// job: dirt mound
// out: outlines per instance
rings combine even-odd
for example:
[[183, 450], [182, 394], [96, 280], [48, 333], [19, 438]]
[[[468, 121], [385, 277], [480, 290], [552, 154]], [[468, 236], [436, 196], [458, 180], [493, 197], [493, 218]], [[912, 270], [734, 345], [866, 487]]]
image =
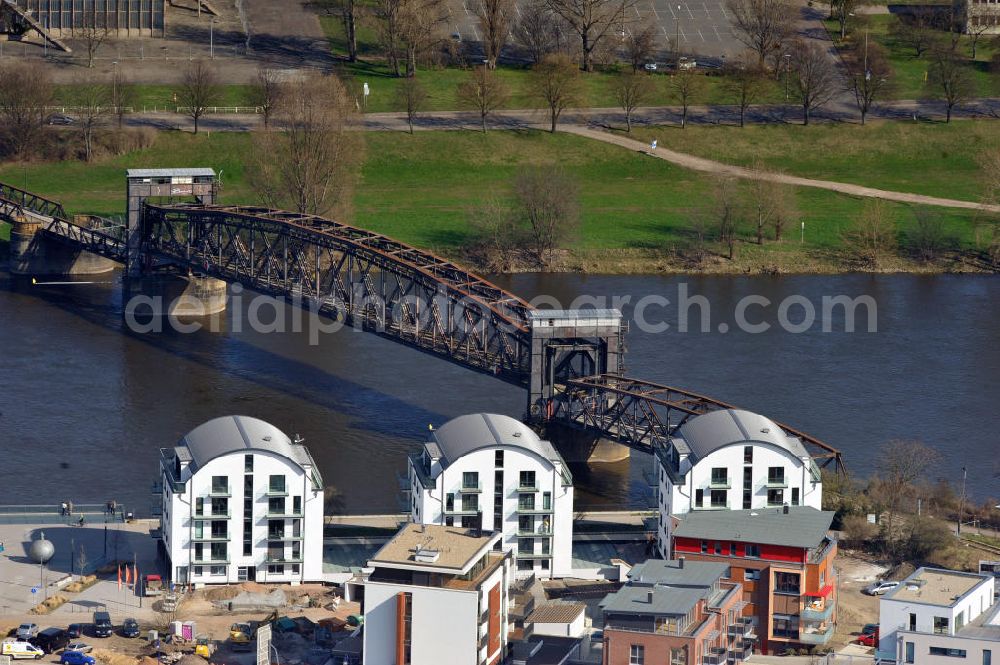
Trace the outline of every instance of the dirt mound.
[[205, 598], [212, 601], [221, 601], [230, 600], [240, 594], [240, 590], [239, 587], [231, 586], [223, 586], [209, 589], [204, 592]]
[[208, 665], [208, 661], [202, 657], [192, 654], [186, 654], [177, 661], [176, 665]]
[[899, 580], [903, 580], [915, 571], [916, 569], [914, 565], [908, 562], [903, 562], [892, 568], [886, 575], [886, 579]]
[[92, 654], [97, 662], [103, 665], [136, 665], [137, 661], [135, 657], [112, 651], [105, 649], [94, 649]]
[[259, 583], [251, 581], [247, 581], [238, 585], [239, 589], [251, 593], [256, 593], [267, 594], [269, 591], [268, 587]]

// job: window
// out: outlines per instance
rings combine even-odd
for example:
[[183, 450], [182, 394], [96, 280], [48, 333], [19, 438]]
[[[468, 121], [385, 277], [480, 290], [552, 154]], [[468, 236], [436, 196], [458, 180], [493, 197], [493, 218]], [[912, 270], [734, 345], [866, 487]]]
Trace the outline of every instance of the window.
[[252, 492], [248, 491], [244, 499], [243, 507], [244, 517], [251, 517], [253, 510], [253, 500], [251, 497]]
[[271, 574], [284, 575], [284, 564], [269, 564], [267, 567], [267, 573]]
[[282, 515], [285, 511], [285, 497], [269, 497], [268, 502], [268, 514]]
[[210, 566], [210, 575], [215, 576], [226, 576], [226, 566]]
[[955, 618], [955, 630], [957, 631], [962, 629], [965, 625], [964, 610], [958, 613]]
[[708, 546], [707, 541], [703, 540], [701, 542], [701, 553], [707, 553], [708, 551]]
[[799, 633], [799, 617], [796, 615], [781, 615], [775, 614], [773, 617], [773, 637], [782, 637], [798, 639]]
[[905, 642], [905, 663], [914, 663], [914, 656], [915, 646], [913, 642]]
[[751, 489], [753, 484], [753, 472], [752, 468], [744, 468], [743, 473], [743, 484], [745, 489]]
[[933, 622], [933, 632], [937, 634], [948, 634], [949, 620], [947, 617], [939, 617], [935, 616]]
[[909, 631], [916, 631], [916, 613], [909, 613]]
[[268, 520], [268, 532], [267, 536], [269, 540], [281, 540], [284, 536], [284, 520]]
[[541, 569], [546, 570], [548, 570], [550, 566], [550, 562], [546, 559], [547, 560], [541, 560]]
[[474, 494], [466, 494], [461, 497], [462, 501], [462, 512], [477, 512], [479, 507], [478, 502], [478, 495]]
[[455, 496], [454, 493], [446, 493], [445, 508], [446, 511], [454, 511], [454, 500]]
[[715, 542], [714, 545], [714, 554], [717, 555], [721, 555], [722, 553], [722, 546], [720, 542]]
[[991, 665], [991, 649], [984, 649], [982, 653], [982, 665]]
[[517, 571], [529, 571], [533, 570], [533, 561], [529, 559], [519, 559], [517, 562]]
[[521, 554], [534, 554], [534, 539], [530, 538], [526, 538], [518, 541], [518, 552]]
[[799, 595], [799, 573], [775, 572], [775, 593]]
[[533, 532], [534, 528], [534, 518], [529, 515], [521, 515], [518, 519], [518, 531], [526, 533]]
[[300, 573], [300, 564], [292, 564], [291, 566], [291, 570], [292, 574], [297, 575]]
[[753, 460], [753, 446], [744, 446], [744, 464], [752, 464]]
[[551, 502], [551, 492], [544, 492], [542, 499], [542, 508], [545, 510], [551, 510], [552, 507]]
[[543, 539], [541, 543], [541, 554], [546, 555], [551, 554], [551, 541], [547, 539]]
[[228, 477], [224, 476], [213, 476], [211, 482], [211, 492], [214, 494], [228, 494]]
[[680, 648], [671, 648], [670, 653], [670, 665], [687, 665], [687, 650], [685, 646]]
[[454, 526], [454, 517], [448, 514], [445, 518], [445, 526], [449, 527]]
[[270, 475], [269, 480], [268, 491], [271, 493], [285, 493], [286, 490], [285, 485], [285, 476], [281, 475]]
[[743, 491], [742, 509], [747, 510], [752, 509], [752, 490], [747, 489]]
[[779, 506], [783, 505], [783, 489], [769, 489], [767, 492], [767, 506]]
[[644, 645], [634, 645], [630, 645], [629, 661], [629, 665], [644, 665]]
[[711, 507], [716, 508], [725, 508], [728, 504], [728, 490], [717, 490], [713, 489], [710, 493], [710, 499]]
[[962, 649], [939, 647], [933, 647], [929, 647], [929, 655], [934, 656], [943, 656], [961, 658], [966, 658], [967, 654], [966, 650]]
[[768, 476], [767, 485], [785, 485], [784, 472], [784, 467], [768, 467]]
[[759, 558], [760, 556], [759, 545], [755, 544], [746, 544], [744, 547], [745, 552], [745, 556], [751, 558]]
[[744, 569], [744, 581], [758, 581], [760, 578], [760, 570], [754, 569]]
[[536, 480], [534, 471], [521, 471], [519, 477], [519, 487], [524, 488], [537, 488]]
[[535, 506], [535, 494], [520, 494], [518, 500], [518, 510], [534, 510]]
[[494, 511], [501, 511], [503, 507], [503, 496], [499, 494], [494, 496]]
[[494, 490], [498, 496], [502, 497], [503, 491], [503, 487], [504, 477], [503, 470], [496, 470], [494, 476]]
[[462, 489], [479, 489], [479, 481], [478, 472], [463, 472], [462, 483]]
[[201, 497], [196, 497], [195, 502], [195, 515], [204, 515], [204, 499]]
[[704, 493], [704, 489], [697, 489], [695, 493], [695, 507], [700, 507], [703, 505]]
[[214, 516], [223, 516], [228, 517], [228, 499], [224, 498], [211, 498], [211, 514]]
[[711, 485], [722, 486], [728, 486], [728, 475], [727, 468], [723, 467], [711, 468]]
[[203, 574], [203, 567], [201, 566], [194, 566], [192, 570], [193, 577], [194, 576], [202, 576]]
[[246, 581], [249, 579], [248, 567], [238, 567], [238, 572], [237, 577], [239, 582]]
[[798, 506], [800, 502], [800, 489], [796, 487], [791, 489], [791, 505]]
[[502, 468], [504, 465], [504, 450], [495, 450], [495, 468]]
[[254, 458], [253, 454], [246, 454], [244, 457], [244, 471], [247, 473], [252, 473], [254, 468]]
[[242, 551], [244, 557], [252, 556], [252, 542], [244, 542]]

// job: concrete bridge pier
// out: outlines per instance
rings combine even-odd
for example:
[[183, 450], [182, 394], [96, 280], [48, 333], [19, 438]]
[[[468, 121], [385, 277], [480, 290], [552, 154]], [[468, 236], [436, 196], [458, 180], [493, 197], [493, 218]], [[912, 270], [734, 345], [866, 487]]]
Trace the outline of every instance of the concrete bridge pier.
[[110, 272], [116, 267], [116, 263], [98, 255], [75, 248], [39, 233], [43, 223], [26, 215], [12, 220], [9, 267], [11, 274], [26, 275], [89, 275]]
[[552, 443], [567, 462], [606, 463], [620, 462], [629, 459], [631, 451], [629, 447], [591, 432], [582, 430], [556, 422], [548, 422], [545, 426], [544, 437]]
[[225, 311], [227, 306], [227, 282], [215, 278], [197, 274], [188, 275], [166, 274], [124, 278], [125, 313], [139, 317], [158, 316], [171, 316], [181, 318], [194, 318], [214, 315]]

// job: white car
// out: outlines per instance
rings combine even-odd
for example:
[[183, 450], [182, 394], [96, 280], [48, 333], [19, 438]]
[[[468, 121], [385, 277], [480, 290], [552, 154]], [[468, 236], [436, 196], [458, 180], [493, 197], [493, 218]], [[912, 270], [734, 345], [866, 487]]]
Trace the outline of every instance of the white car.
[[895, 588], [899, 585], [899, 581], [878, 581], [866, 587], [862, 590], [864, 594], [876, 596], [882, 595]]
[[656, 72], [657, 70], [657, 64], [654, 62], [649, 62], [644, 64], [644, 70], [648, 72]]
[[45, 654], [43, 650], [27, 641], [12, 639], [5, 639], [0, 648], [0, 655], [8, 656], [12, 659], [39, 659], [43, 658]]
[[695, 69], [697, 66], [697, 61], [686, 57], [681, 57], [677, 64], [678, 69], [684, 70]]
[[26, 641], [35, 637], [38, 633], [39, 629], [37, 624], [31, 623], [21, 623], [16, 632], [16, 637], [20, 640]]
[[84, 653], [89, 653], [93, 650], [93, 646], [85, 642], [79, 641], [75, 641], [68, 644], [65, 648], [66, 651], [78, 651]]

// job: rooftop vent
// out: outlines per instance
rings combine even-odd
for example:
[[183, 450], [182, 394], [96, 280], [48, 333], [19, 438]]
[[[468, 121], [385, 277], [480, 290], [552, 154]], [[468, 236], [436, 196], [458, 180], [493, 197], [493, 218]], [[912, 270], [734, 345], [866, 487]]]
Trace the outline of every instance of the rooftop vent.
[[263, 441], [271, 441], [272, 439], [273, 438], [269, 435], [265, 435], [263, 438]]
[[762, 427], [760, 431], [765, 434], [769, 433], [770, 432], [770, 428], [768, 427]]
[[422, 563], [436, 563], [440, 556], [440, 550], [427, 548], [418, 545], [414, 554], [414, 561]]
[[521, 436], [521, 432], [517, 431], [516, 431], [511, 435], [514, 437], [519, 437]]

